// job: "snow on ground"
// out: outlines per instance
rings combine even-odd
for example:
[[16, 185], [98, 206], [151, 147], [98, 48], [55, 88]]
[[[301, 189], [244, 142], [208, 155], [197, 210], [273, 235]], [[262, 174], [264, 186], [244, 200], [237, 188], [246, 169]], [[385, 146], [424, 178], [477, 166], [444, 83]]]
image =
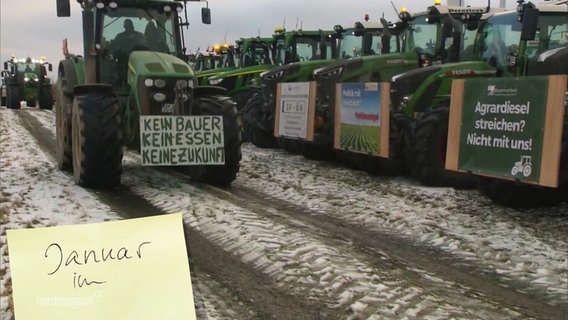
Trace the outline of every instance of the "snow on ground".
[[[365, 173], [339, 168], [332, 168], [327, 164], [315, 161], [307, 161], [301, 157], [268, 150], [261, 150], [245, 145], [241, 174], [237, 181], [249, 187], [309, 208], [314, 211], [333, 215], [346, 221], [386, 232], [395, 232], [459, 255], [468, 260], [475, 261], [508, 277], [524, 281], [529, 280], [536, 286], [544, 288], [549, 294], [550, 303], [568, 303], [568, 202], [545, 210], [547, 216], [537, 217], [529, 224], [522, 224], [522, 215], [531, 216], [531, 211], [523, 212], [492, 205], [475, 191], [459, 191], [449, 188], [425, 188], [403, 178], [393, 179], [369, 176]], [[289, 170], [292, 161], [298, 169], [293, 171]], [[539, 225], [540, 220], [547, 221], [545, 225]]]

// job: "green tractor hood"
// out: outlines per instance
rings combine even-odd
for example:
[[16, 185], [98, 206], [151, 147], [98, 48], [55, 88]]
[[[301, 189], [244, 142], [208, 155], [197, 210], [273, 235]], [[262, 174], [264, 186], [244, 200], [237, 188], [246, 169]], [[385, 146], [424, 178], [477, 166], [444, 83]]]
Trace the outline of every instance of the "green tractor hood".
[[158, 52], [144, 51], [135, 51], [130, 54], [128, 63], [129, 75], [129, 81], [131, 75], [135, 77], [148, 77], [153, 78], [158, 77], [179, 78], [190, 79], [195, 77], [195, 73], [188, 65], [188, 64], [179, 58], [168, 54]]

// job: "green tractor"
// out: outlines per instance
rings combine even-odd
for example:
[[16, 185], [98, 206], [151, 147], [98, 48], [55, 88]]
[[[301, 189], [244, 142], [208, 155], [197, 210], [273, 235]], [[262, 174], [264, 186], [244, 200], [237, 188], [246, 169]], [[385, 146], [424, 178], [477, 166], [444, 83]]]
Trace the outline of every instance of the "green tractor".
[[[476, 163], [469, 172], [479, 177], [479, 190], [493, 201], [502, 205], [514, 207], [530, 207], [556, 204], [561, 201], [568, 201], [568, 79], [568, 1], [548, 1], [535, 4], [519, 0], [517, 11], [494, 15], [480, 30], [478, 57], [484, 63], [490, 64], [494, 68], [497, 77], [484, 79], [482, 90], [487, 87], [487, 96], [503, 95], [503, 89], [487, 85], [497, 81], [507, 84], [507, 99], [513, 104], [522, 99], [533, 99], [532, 111], [523, 116], [495, 114], [513, 123], [517, 121], [524, 129], [520, 132], [507, 132], [507, 138], [511, 140], [510, 145], [484, 147], [485, 152], [477, 152], [491, 160], [483, 160], [481, 156], [476, 156], [477, 160], [470, 158], [469, 163]], [[564, 75], [563, 79], [554, 91], [550, 91], [553, 86], [550, 82], [542, 89], [536, 89], [542, 81], [552, 75]], [[514, 140], [523, 141], [523, 136], [530, 137], [532, 148], [520, 148], [513, 145]], [[463, 120], [459, 122], [462, 128], [472, 127], [472, 123]], [[504, 41], [504, 47], [495, 46], [498, 41]], [[545, 120], [539, 120], [539, 114], [544, 114]], [[465, 80], [466, 85], [478, 80]], [[450, 124], [444, 123], [442, 128], [446, 129]], [[556, 123], [556, 131], [552, 129], [552, 123]], [[495, 168], [504, 168], [506, 172], [501, 172]], [[543, 97], [543, 104], [536, 104]], [[552, 95], [557, 99], [550, 102]], [[515, 90], [515, 95], [508, 93]], [[494, 49], [502, 47], [503, 51]], [[516, 98], [517, 92], [521, 99]]]
[[[527, 70], [527, 63], [532, 63], [538, 59], [540, 53], [558, 46], [558, 43], [566, 43], [566, 39], [550, 42], [550, 47], [541, 43], [540, 47], [534, 45], [534, 40], [521, 40], [521, 32], [522, 26], [515, 11], [496, 13], [481, 24], [475, 37], [474, 55], [465, 62], [448, 63], [438, 66], [432, 66], [399, 75], [391, 80], [391, 101], [394, 112], [405, 114], [409, 119], [415, 119], [404, 145], [408, 159], [409, 168], [415, 178], [425, 185], [434, 186], [471, 187], [477, 183], [476, 177], [460, 172], [445, 169], [452, 80], [457, 79], [512, 76], [521, 76], [539, 73], [535, 70]], [[563, 36], [568, 18], [566, 6], [552, 5], [542, 5], [540, 30], [554, 30], [556, 37]], [[516, 55], [510, 50], [520, 50], [515, 66], [508, 66], [507, 58]], [[553, 73], [566, 71], [559, 66]]]
[[207, 79], [210, 84], [220, 86], [226, 89], [231, 97], [236, 101], [239, 114], [244, 104], [250, 95], [251, 87], [257, 80], [259, 74], [264, 71], [270, 68], [274, 65], [275, 49], [275, 40], [283, 31], [279, 28], [277, 28], [273, 37], [267, 38], [257, 38], [256, 40], [244, 42], [244, 45], [239, 50], [239, 63], [240, 67], [213, 75]]
[[[207, 80], [210, 76], [229, 70], [233, 69], [237, 67], [237, 58], [236, 47], [231, 44], [224, 44], [222, 45], [215, 45], [211, 48], [205, 51], [199, 51], [196, 55], [194, 65], [193, 67], [196, 73], [196, 76], [200, 85], [207, 85], [209, 84]], [[240, 44], [237, 41], [237, 46]]]
[[15, 59], [13, 55], [10, 60], [4, 62], [3, 81], [4, 90], [6, 91], [4, 104], [11, 109], [19, 109], [21, 100], [25, 100], [27, 106], [34, 107], [38, 104], [41, 109], [51, 109], [53, 105], [52, 85], [50, 79], [47, 74], [47, 70], [52, 71], [52, 65], [45, 61], [45, 57], [40, 60], [33, 60], [32, 58], [20, 59]]
[[[302, 30], [286, 31], [281, 28], [277, 28], [274, 33], [271, 48], [267, 46], [262, 52], [254, 57], [245, 57], [243, 62], [246, 66], [249, 60], [253, 61], [253, 65], [249, 67], [243, 67], [230, 71], [225, 72], [209, 78], [210, 83], [224, 87], [229, 91], [229, 95], [236, 100], [239, 112], [242, 113], [243, 108], [248, 104], [251, 98], [258, 90], [260, 83], [260, 74], [278, 65], [284, 65], [299, 61], [305, 61], [330, 57], [333, 50], [326, 49], [334, 45], [333, 31], [311, 30]], [[244, 140], [248, 141], [251, 135], [245, 118], [244, 120]]]
[[[334, 63], [314, 71], [314, 77], [317, 82], [316, 109], [316, 117], [323, 119], [314, 129], [314, 138], [311, 144], [321, 149], [334, 150], [337, 127], [335, 113], [338, 96], [338, 86], [368, 83], [385, 83], [397, 74], [435, 64], [466, 59], [471, 55], [466, 48], [473, 44], [473, 33], [486, 8], [463, 7], [436, 5], [429, 7], [427, 11], [411, 15], [403, 8], [399, 14], [400, 21], [393, 26], [401, 40], [400, 50], [395, 53], [363, 56]], [[353, 168], [362, 169], [373, 174], [398, 175], [406, 172], [401, 143], [405, 138], [408, 122], [404, 115], [390, 112], [388, 118], [387, 140], [379, 143], [388, 147], [388, 157], [349, 148], [335, 149], [335, 155], [338, 161]], [[381, 118], [376, 114], [375, 123]], [[379, 145], [378, 141], [370, 142]]]
[[242, 38], [236, 41], [236, 45], [234, 49], [234, 53], [235, 65], [232, 67], [219, 68], [206, 71], [198, 72], [197, 75], [201, 84], [206, 85], [210, 85], [209, 78], [225, 72], [232, 71], [236, 69], [245, 68], [271, 63], [271, 59], [274, 39], [271, 37], [252, 37], [250, 38]]
[[[147, 0], [79, 0], [83, 11], [83, 34], [84, 52], [82, 56], [70, 54], [64, 45], [65, 60], [60, 61], [57, 71], [56, 118], [57, 162], [60, 169], [72, 171], [77, 184], [85, 187], [111, 189], [120, 183], [122, 168], [123, 146], [140, 151], [142, 166], [175, 166], [195, 180], [213, 184], [226, 185], [236, 179], [241, 157], [241, 141], [235, 105], [222, 87], [198, 86], [195, 73], [189, 65], [183, 44], [183, 28], [190, 24], [182, 19], [182, 12], [187, 9], [188, 1]], [[69, 0], [57, 0], [57, 14], [61, 17], [70, 16]], [[202, 8], [202, 21], [207, 24], [211, 22], [209, 8]]]
[[338, 25], [334, 26], [335, 35], [327, 35], [331, 39], [336, 39], [336, 45], [331, 45], [327, 54], [319, 59], [308, 59], [287, 64], [273, 68], [261, 75], [262, 91], [256, 92], [247, 104], [245, 118], [249, 119], [244, 124], [251, 127], [252, 141], [257, 147], [275, 147], [276, 143], [291, 153], [302, 153], [309, 157], [325, 158], [325, 151], [319, 151], [313, 146], [306, 145], [301, 139], [293, 139], [289, 137], [281, 136], [277, 139], [273, 138], [275, 113], [275, 107], [278, 83], [306, 82], [314, 80], [313, 75], [315, 70], [330, 64], [338, 59], [346, 59], [375, 54], [382, 54], [401, 48], [397, 37], [391, 42], [389, 24], [382, 18], [381, 24], [367, 21], [357, 22], [351, 27], [345, 27]]

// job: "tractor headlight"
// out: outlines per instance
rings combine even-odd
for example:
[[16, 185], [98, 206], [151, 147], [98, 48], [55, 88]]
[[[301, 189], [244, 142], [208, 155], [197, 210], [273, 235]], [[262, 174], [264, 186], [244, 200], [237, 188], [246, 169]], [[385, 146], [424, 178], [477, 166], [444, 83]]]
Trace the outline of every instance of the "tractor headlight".
[[28, 77], [24, 77], [24, 81], [27, 82], [30, 80]]
[[35, 83], [36, 82], [39, 82], [39, 78], [34, 78]]
[[399, 102], [398, 105], [394, 105], [393, 108], [395, 111], [402, 110], [408, 105], [408, 103], [412, 97], [412, 94], [408, 94], [401, 97]]
[[165, 94], [161, 92], [158, 92], [153, 95], [153, 99], [158, 102], [164, 102], [166, 100], [166, 96]]
[[332, 69], [328, 69], [324, 67], [325, 68], [316, 69], [314, 72], [314, 76], [316, 76], [320, 78], [326, 78], [335, 77], [341, 74], [343, 67], [337, 67]]
[[223, 81], [223, 78], [214, 78], [216, 79], [209, 78], [209, 81], [211, 85], [216, 85]]
[[154, 83], [154, 81], [152, 79], [148, 78], [144, 80], [144, 85], [147, 87], [152, 87]]
[[280, 70], [274, 72], [268, 71], [264, 73], [261, 74], [261, 77], [264, 79], [271, 81], [277, 81], [283, 76], [284, 72], [284, 70]]
[[163, 79], [155, 79], [154, 82], [154, 86], [158, 88], [164, 88], [166, 85], [166, 81]]
[[189, 86], [187, 80], [177, 80], [176, 85], [176, 87], [185, 88]]
[[109, 4], [109, 7], [112, 9], [116, 9], [118, 6], [117, 2], [113, 1], [112, 0]]

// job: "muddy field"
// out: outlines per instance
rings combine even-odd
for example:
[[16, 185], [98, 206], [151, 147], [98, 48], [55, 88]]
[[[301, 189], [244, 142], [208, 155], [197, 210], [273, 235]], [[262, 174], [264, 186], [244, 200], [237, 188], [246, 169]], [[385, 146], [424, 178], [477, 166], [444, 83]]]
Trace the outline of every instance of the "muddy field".
[[330, 163], [309, 160], [277, 150], [259, 149], [249, 144], [243, 145], [243, 159], [238, 177], [230, 188], [218, 188], [193, 182], [178, 171], [166, 168], [141, 167], [139, 154], [125, 151], [122, 185], [113, 192], [87, 190], [74, 185], [72, 175], [59, 171], [55, 165], [54, 114], [50, 111], [27, 108], [12, 110], [0, 107], [0, 145], [1, 293], [1, 319], [13, 319], [9, 262], [5, 233], [6, 229], [98, 222], [177, 212], [183, 213], [185, 231], [198, 319], [566, 319], [568, 311], [568, 204], [521, 211], [495, 205], [474, 190], [456, 190], [449, 188], [426, 188], [405, 177], [390, 178], [375, 177]]

